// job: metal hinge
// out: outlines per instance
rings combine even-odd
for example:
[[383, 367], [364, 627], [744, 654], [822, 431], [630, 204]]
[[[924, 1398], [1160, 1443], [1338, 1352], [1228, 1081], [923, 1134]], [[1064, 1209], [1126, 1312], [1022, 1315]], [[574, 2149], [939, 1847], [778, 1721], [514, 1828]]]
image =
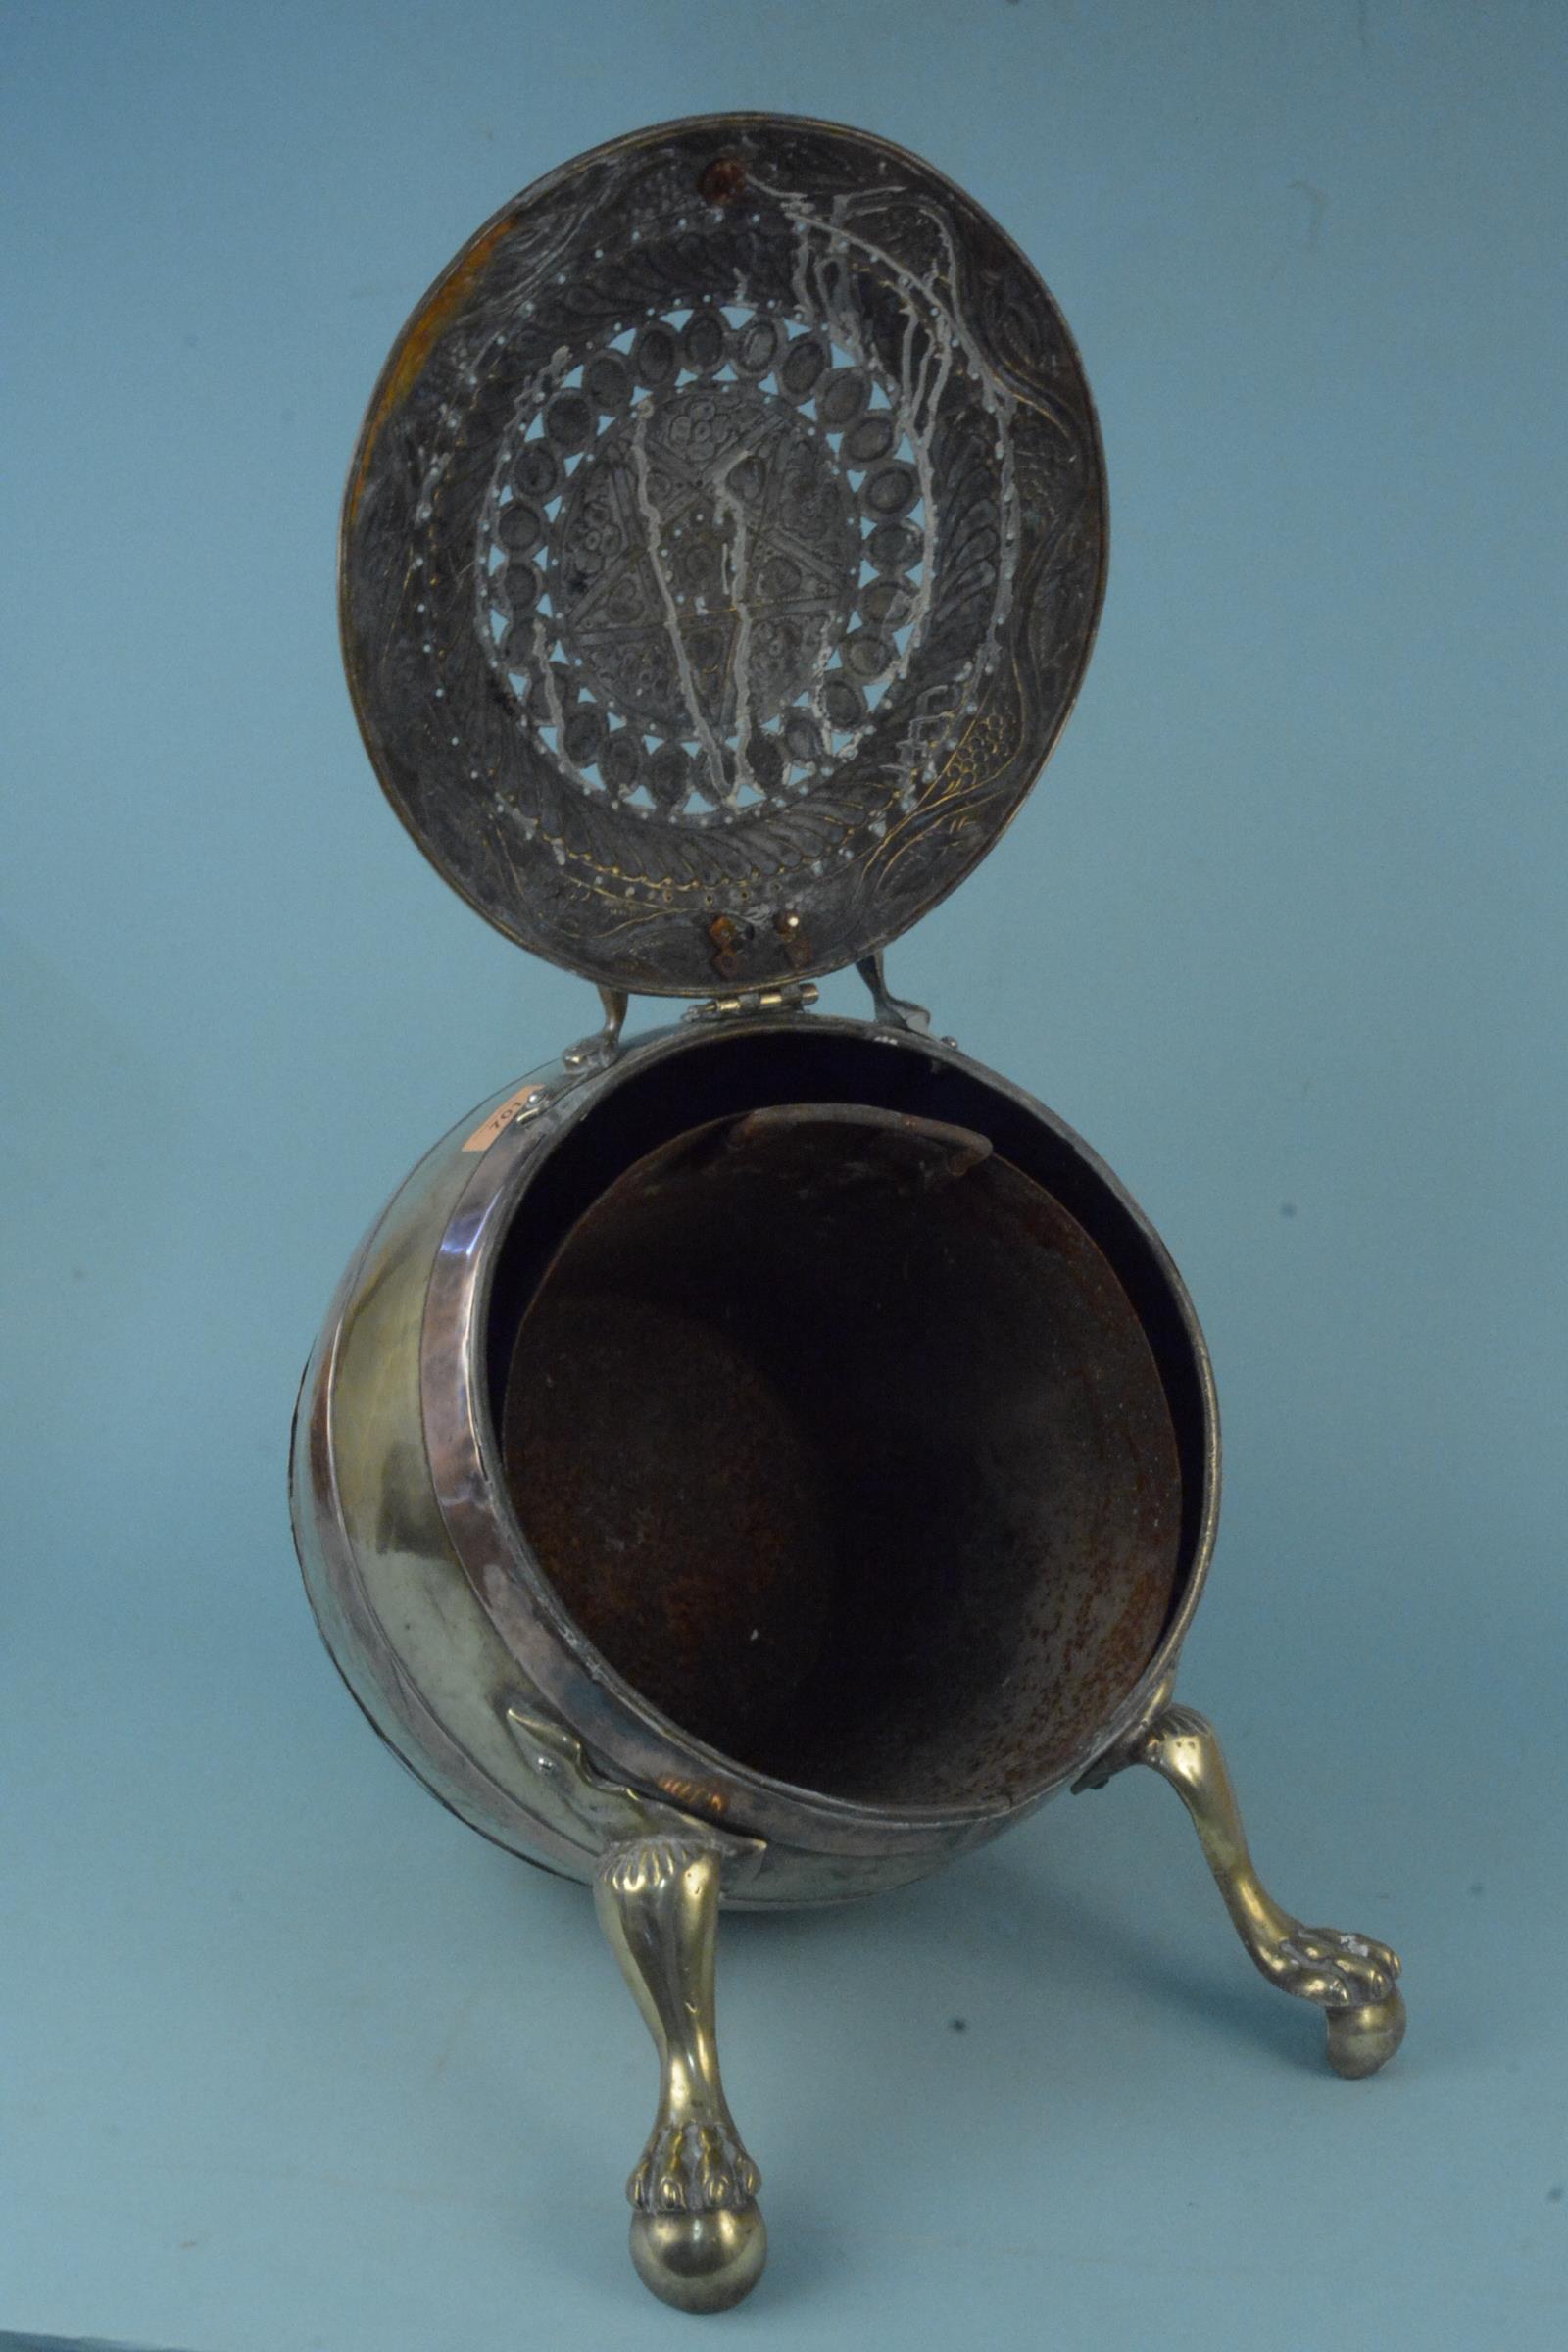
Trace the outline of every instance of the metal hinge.
[[681, 1017], [688, 1022], [810, 1007], [818, 1001], [819, 992], [815, 984], [808, 982], [791, 982], [776, 987], [753, 989], [699, 1002], [688, 1008]]

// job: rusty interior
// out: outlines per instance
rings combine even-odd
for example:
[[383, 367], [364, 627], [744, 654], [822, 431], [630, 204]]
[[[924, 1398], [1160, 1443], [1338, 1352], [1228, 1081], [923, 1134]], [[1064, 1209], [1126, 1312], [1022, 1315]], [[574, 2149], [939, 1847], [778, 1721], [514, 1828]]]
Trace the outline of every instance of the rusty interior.
[[[1023, 1124], [977, 1086], [921, 1085], [915, 1056], [846, 1054], [790, 1072], [709, 1055], [708, 1084], [679, 1065], [541, 1188], [495, 1288], [492, 1377], [508, 1486], [520, 1526], [564, 1606], [612, 1667], [680, 1728], [751, 1769], [844, 1799], [929, 1807], [1018, 1801], [1079, 1762], [1151, 1658], [1178, 1596], [1195, 1522], [1193, 1396], [1168, 1292], [1130, 1246], [1124, 1211], [1079, 1153], [1056, 1144], [1067, 1182], [1045, 1183], [1000, 1147], [1026, 1141]], [[781, 1081], [816, 1078], [817, 1099], [771, 1100]], [[854, 1100], [875, 1075], [881, 1102]]]

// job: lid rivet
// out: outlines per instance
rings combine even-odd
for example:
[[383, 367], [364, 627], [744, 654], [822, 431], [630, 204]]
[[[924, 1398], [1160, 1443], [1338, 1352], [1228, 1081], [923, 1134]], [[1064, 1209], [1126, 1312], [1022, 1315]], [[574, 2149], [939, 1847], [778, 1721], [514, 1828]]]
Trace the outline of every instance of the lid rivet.
[[717, 207], [728, 207], [737, 203], [746, 191], [748, 178], [746, 163], [741, 156], [732, 153], [717, 156], [705, 169], [699, 182], [699, 191], [705, 202]]
[[717, 914], [709, 927], [709, 936], [712, 944], [712, 966], [722, 978], [732, 979], [738, 976], [740, 969], [739, 949], [745, 936], [742, 926], [728, 913]]
[[782, 942], [788, 958], [794, 968], [799, 968], [810, 960], [810, 947], [799, 910], [785, 907], [775, 918], [774, 928]]

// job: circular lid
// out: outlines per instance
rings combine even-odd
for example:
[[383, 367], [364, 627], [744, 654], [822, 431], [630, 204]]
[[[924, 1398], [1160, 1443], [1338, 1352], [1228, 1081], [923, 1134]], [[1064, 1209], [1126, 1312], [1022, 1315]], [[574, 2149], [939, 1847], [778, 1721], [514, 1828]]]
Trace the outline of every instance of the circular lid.
[[1106, 528], [1102, 448], [1079, 356], [1046, 286], [987, 215], [926, 164], [867, 134], [807, 121], [751, 115], [700, 119], [644, 131], [593, 151], [538, 181], [481, 229], [423, 299], [389, 357], [363, 428], [345, 502], [339, 571], [344, 657], [364, 737], [387, 794], [428, 858], [472, 906], [514, 940], [603, 985], [664, 995], [760, 986], [838, 968], [882, 947], [958, 882], [1005, 826], [1052, 749], [1085, 668], [1102, 593]]

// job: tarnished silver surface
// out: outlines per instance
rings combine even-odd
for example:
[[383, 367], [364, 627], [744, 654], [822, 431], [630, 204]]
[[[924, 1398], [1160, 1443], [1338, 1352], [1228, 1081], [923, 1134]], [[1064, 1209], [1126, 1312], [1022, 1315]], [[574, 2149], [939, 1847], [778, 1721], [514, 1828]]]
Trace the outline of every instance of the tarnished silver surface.
[[[665, 1030], [625, 1045], [609, 1067], [540, 1073], [464, 1121], [408, 1180], [350, 1271], [308, 1373], [297, 1423], [292, 1483], [297, 1544], [321, 1630], [358, 1698], [406, 1762], [459, 1814], [513, 1850], [588, 1881], [604, 1842], [515, 1737], [513, 1710], [571, 1735], [592, 1774], [766, 1847], [726, 1882], [726, 1899], [747, 1905], [834, 1901], [906, 1883], [998, 1834], [1083, 1771], [1132, 1725], [1173, 1664], [1211, 1556], [1218, 1506], [1218, 1430], [1207, 1352], [1179, 1277], [1147, 1222], [1104, 1165], [1043, 1105], [950, 1047], [908, 1032], [804, 1014], [773, 1014]], [[1165, 1347], [1189, 1368], [1204, 1431], [1192, 1528], [1184, 1542], [1179, 1601], [1154, 1654], [1070, 1761], [1003, 1803], [932, 1805], [854, 1802], [751, 1771], [682, 1732], [610, 1667], [571, 1620], [524, 1539], [510, 1501], [486, 1388], [486, 1320], [499, 1252], [543, 1167], [596, 1106], [640, 1074], [650, 1080], [695, 1054], [741, 1057], [785, 1028], [816, 1041], [853, 1040], [874, 1065], [901, 1054], [965, 1073], [1069, 1154], [1083, 1182], [1103, 1190], [1137, 1230], [1171, 1320]]]
[[980, 208], [926, 164], [864, 133], [803, 120], [729, 115], [665, 125], [598, 149], [533, 185], [479, 231], [420, 305], [394, 350], [370, 407], [351, 476], [342, 530], [341, 616], [347, 664], [366, 742], [393, 803], [444, 876], [508, 935], [601, 983], [655, 994], [757, 987], [844, 965], [883, 945], [961, 879], [1011, 816], [1054, 744], [1084, 671], [1102, 594], [1106, 508], [1098, 429], [1081, 366], [1060, 315], [1034, 270]]

